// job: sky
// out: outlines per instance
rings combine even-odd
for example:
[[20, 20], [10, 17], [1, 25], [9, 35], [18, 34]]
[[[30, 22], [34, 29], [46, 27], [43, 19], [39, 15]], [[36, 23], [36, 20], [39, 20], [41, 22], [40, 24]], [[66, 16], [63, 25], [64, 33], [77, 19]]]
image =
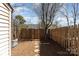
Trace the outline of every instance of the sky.
[[33, 4], [29, 3], [17, 3], [15, 4], [11, 4], [15, 11], [13, 13], [14, 18], [16, 15], [22, 15], [26, 21], [26, 24], [38, 24], [38, 20], [39, 22], [37, 15], [33, 10]]
[[[15, 11], [14, 10], [13, 16], [15, 17], [17, 15], [22, 15], [26, 21], [26, 24], [38, 24], [39, 23], [39, 19], [37, 14], [36, 13], [33, 8], [36, 8], [39, 4], [25, 3], [14, 3], [12, 4], [11, 4]], [[59, 25], [63, 26], [67, 26], [67, 19], [66, 21], [65, 17], [61, 16], [63, 17], [60, 17], [56, 18], [56, 21], [59, 21]], [[71, 4], [67, 4], [66, 7], [68, 8], [68, 12], [70, 15], [71, 11], [69, 10], [73, 9], [71, 7]], [[71, 24], [72, 26], [72, 20], [73, 22], [72, 17], [70, 17], [71, 22], [70, 20]], [[77, 24], [79, 24], [79, 20], [77, 20]], [[38, 10], [39, 10], [39, 9], [38, 8]]]

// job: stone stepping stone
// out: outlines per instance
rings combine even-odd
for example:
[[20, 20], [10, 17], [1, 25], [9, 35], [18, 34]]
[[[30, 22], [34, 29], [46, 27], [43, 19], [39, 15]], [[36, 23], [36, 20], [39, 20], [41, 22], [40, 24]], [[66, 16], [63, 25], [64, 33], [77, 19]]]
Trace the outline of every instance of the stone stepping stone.
[[40, 50], [39, 49], [35, 49], [34, 52], [39, 53]]
[[41, 56], [39, 54], [35, 54], [35, 56]]
[[37, 49], [39, 49], [39, 46], [37, 45], [34, 47]]
[[35, 51], [35, 56], [39, 56], [39, 51], [40, 53], [39, 46], [39, 41], [35, 41], [34, 46], [35, 48], [34, 53]]

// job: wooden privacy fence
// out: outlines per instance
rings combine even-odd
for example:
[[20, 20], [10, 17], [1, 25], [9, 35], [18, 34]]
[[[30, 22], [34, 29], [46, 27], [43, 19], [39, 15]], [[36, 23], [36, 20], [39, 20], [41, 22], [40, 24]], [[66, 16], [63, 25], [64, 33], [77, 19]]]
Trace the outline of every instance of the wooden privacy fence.
[[24, 39], [28, 40], [41, 39], [42, 38], [44, 34], [43, 35], [44, 31], [43, 29], [22, 29], [20, 35], [20, 40], [23, 40], [21, 39], [26, 40]]
[[[49, 30], [50, 35], [50, 39], [51, 38], [63, 47], [72, 54], [79, 55], [79, 42], [78, 44], [79, 40], [79, 25], [76, 25], [75, 28], [75, 30], [73, 26], [70, 26], [68, 30], [68, 27], [64, 27], [60, 28], [52, 29]], [[22, 29], [21, 32], [20, 37], [20, 41], [22, 39], [26, 40], [25, 39], [29, 40], [40, 39], [43, 37], [44, 37], [44, 30], [42, 29]]]
[[79, 25], [76, 25], [74, 29], [74, 26], [70, 26], [68, 30], [68, 27], [57, 28], [49, 31], [51, 36], [50, 37], [59, 44], [66, 49], [66, 50], [70, 52], [70, 54], [72, 54], [79, 55]]

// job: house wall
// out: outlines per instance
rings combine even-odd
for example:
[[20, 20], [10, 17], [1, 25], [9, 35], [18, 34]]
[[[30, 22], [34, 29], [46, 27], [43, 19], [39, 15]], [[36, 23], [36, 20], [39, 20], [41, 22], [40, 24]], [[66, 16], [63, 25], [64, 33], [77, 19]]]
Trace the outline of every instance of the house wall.
[[10, 43], [11, 45], [10, 41], [11, 43], [11, 9], [8, 4], [4, 3], [0, 3], [0, 56], [5, 55], [10, 55], [11, 53], [10, 54], [11, 50], [11, 48], [10, 50], [11, 46]]

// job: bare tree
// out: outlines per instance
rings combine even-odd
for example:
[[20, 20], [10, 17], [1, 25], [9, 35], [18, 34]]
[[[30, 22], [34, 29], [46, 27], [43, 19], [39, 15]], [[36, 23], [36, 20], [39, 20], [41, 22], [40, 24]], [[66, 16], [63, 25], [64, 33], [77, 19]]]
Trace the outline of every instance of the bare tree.
[[38, 9], [39, 13], [38, 11], [37, 14], [40, 20], [41, 20], [41, 24], [44, 30], [44, 37], [46, 40], [47, 36], [49, 27], [50, 27], [55, 19], [55, 15], [56, 17], [58, 10], [59, 12], [60, 7], [64, 4], [56, 3], [41, 3], [39, 9], [38, 7], [39, 11]]
[[69, 32], [70, 28], [70, 26], [69, 28], [70, 24], [69, 19], [70, 21], [69, 16], [70, 18], [68, 8], [67, 9], [66, 4], [63, 5], [65, 6], [63, 6], [61, 11], [60, 12], [62, 16], [63, 14], [63, 18], [64, 16], [66, 21], [67, 19], [67, 27], [68, 25], [67, 30], [67, 37], [65, 39], [65, 47], [67, 51], [70, 51], [70, 47], [71, 43], [67, 43], [70, 42], [70, 38], [69, 40], [70, 34], [70, 30]]
[[73, 53], [72, 48], [71, 51], [74, 55], [78, 55], [76, 54], [75, 53], [76, 50], [76, 53], [79, 53], [77, 51], [79, 50], [75, 48], [78, 48], [78, 39], [77, 41], [75, 34], [76, 36], [75, 28], [76, 30], [76, 21], [78, 20], [79, 14], [79, 4], [77, 3], [73, 3], [72, 6], [72, 16], [74, 24], [74, 35], [75, 41], [73, 38], [72, 40], [75, 44], [72, 43], [75, 50]]
[[[79, 4], [78, 3], [74, 3], [70, 5], [72, 6], [70, 8], [72, 9], [67, 8], [68, 6], [67, 7], [63, 7], [63, 9], [64, 10], [60, 11], [62, 15], [66, 18], [67, 22], [67, 25], [70, 26], [69, 20], [70, 22], [70, 17], [72, 17], [74, 23], [73, 24], [75, 28], [76, 22], [77, 18], [78, 20], [79, 14]], [[69, 12], [70, 9], [71, 12]], [[68, 4], [63, 4], [66, 5]]]
[[78, 19], [79, 15], [79, 4], [77, 3], [73, 3], [72, 6], [72, 11], [71, 9], [72, 16], [74, 23], [74, 29], [76, 25], [76, 20]]
[[[67, 8], [63, 6], [62, 9], [64, 9], [59, 12], [64, 16], [62, 17], [65, 17], [67, 21], [67, 25], [70, 26], [69, 19], [69, 12]], [[64, 5], [65, 5], [65, 4], [64, 3]]]

